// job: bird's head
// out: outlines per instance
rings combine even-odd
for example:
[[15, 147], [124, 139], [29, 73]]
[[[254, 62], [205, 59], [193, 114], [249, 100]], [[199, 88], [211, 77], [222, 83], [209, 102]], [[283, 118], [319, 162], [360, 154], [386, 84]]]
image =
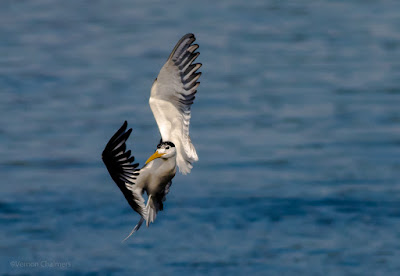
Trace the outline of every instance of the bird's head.
[[157, 158], [168, 159], [175, 156], [176, 154], [176, 150], [175, 146], [172, 142], [166, 141], [168, 142], [160, 142], [160, 143], [157, 147], [157, 149], [153, 155], [149, 157], [149, 158], [146, 162], [146, 164]]

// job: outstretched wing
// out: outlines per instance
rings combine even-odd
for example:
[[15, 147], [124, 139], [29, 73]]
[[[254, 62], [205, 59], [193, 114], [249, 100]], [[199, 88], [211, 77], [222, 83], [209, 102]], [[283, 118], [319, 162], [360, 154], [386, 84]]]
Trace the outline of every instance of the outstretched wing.
[[151, 89], [151, 94], [149, 102], [151, 108], [159, 128], [161, 136], [163, 141], [170, 141], [175, 144], [177, 152], [177, 164], [181, 173], [186, 174], [190, 172], [192, 167], [192, 162], [198, 161], [198, 157], [189, 135], [189, 129], [191, 114], [191, 106], [195, 98], [195, 94], [200, 83], [196, 81], [200, 78], [201, 73], [196, 71], [201, 67], [201, 63], [193, 63], [200, 53], [195, 51], [199, 46], [196, 44], [192, 44], [195, 40], [194, 34], [186, 34], [176, 45], [160, 72]]
[[126, 120], [119, 130], [115, 133], [107, 144], [102, 154], [102, 158], [112, 178], [119, 188], [132, 208], [137, 212], [143, 216], [145, 211], [144, 199], [141, 194], [141, 189], [135, 189], [135, 181], [140, 172], [137, 168], [139, 164], [138, 163], [132, 164], [135, 158], [131, 154], [130, 150], [126, 151], [126, 142], [132, 131], [131, 127], [127, 132], [127, 122]]

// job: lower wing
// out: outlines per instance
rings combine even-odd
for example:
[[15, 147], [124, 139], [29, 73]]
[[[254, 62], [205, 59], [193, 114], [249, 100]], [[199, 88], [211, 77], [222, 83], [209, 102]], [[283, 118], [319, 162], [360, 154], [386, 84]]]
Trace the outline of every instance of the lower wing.
[[137, 168], [139, 164], [132, 164], [135, 158], [131, 154], [130, 150], [126, 151], [126, 142], [131, 133], [132, 129], [127, 130], [127, 123], [126, 120], [121, 127], [112, 137], [107, 144], [102, 154], [102, 159], [108, 170], [110, 175], [119, 188], [134, 211], [138, 213], [144, 218], [146, 210], [144, 203], [144, 200], [141, 194], [141, 189], [139, 189], [135, 186], [135, 182], [140, 172]]

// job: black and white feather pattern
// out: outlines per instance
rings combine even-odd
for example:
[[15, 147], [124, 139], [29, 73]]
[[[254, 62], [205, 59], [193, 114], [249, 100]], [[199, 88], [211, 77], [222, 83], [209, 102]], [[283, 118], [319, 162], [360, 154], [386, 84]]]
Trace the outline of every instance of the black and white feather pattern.
[[163, 141], [171, 141], [176, 145], [177, 151], [177, 165], [182, 173], [186, 174], [191, 171], [193, 162], [198, 161], [198, 157], [189, 135], [189, 129], [191, 114], [191, 109], [199, 84], [198, 80], [202, 73], [196, 71], [203, 65], [200, 63], [194, 63], [199, 54], [196, 50], [200, 47], [193, 43], [196, 37], [192, 34], [185, 34], [179, 41], [174, 48], [155, 81], [151, 90], [151, 96], [149, 102], [160, 131], [161, 135]]
[[179, 101], [180, 105], [179, 106], [182, 111], [190, 111], [190, 108], [194, 101], [196, 92], [200, 82], [197, 82], [201, 75], [201, 72], [195, 72], [203, 65], [200, 63], [193, 63], [200, 53], [195, 51], [198, 49], [199, 45], [195, 44], [191, 44], [195, 41], [195, 36], [192, 34], [186, 34], [177, 44], [171, 53], [169, 58], [179, 69], [179, 73], [184, 90], [179, 91]]
[[139, 190], [135, 189], [135, 182], [140, 171], [137, 167], [140, 164], [136, 163], [132, 164], [135, 159], [131, 154], [130, 150], [126, 151], [126, 142], [132, 131], [131, 127], [127, 132], [127, 124], [126, 120], [121, 127], [112, 137], [107, 144], [102, 154], [102, 158], [112, 178], [119, 188], [132, 208], [143, 216], [145, 213], [145, 209], [144, 200]]

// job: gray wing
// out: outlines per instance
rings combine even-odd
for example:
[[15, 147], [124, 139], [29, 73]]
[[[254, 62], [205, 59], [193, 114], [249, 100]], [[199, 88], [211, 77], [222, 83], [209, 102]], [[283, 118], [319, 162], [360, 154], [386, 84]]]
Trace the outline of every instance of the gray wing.
[[198, 161], [198, 157], [189, 135], [189, 129], [191, 114], [191, 108], [200, 82], [197, 81], [202, 73], [196, 72], [203, 64], [193, 63], [200, 53], [195, 51], [199, 46], [193, 43], [196, 37], [192, 34], [187, 34], [180, 39], [174, 48], [167, 61], [162, 68], [152, 87], [149, 102], [151, 108], [159, 128], [161, 136], [163, 141], [170, 141], [175, 144], [177, 151], [177, 164], [181, 173], [186, 174], [190, 172], [193, 162]]

